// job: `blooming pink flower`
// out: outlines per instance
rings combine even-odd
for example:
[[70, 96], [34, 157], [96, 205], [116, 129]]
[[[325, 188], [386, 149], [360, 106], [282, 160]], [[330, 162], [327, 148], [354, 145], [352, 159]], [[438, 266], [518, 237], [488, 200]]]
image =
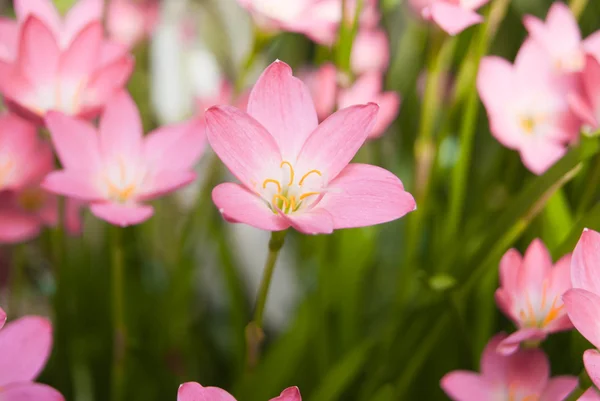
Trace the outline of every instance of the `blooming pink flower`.
[[46, 119], [56, 151], [64, 169], [48, 175], [42, 185], [49, 191], [87, 201], [93, 214], [113, 224], [124, 226], [141, 223], [151, 217], [154, 208], [142, 203], [173, 191], [191, 182], [195, 176], [191, 169], [200, 156], [205, 144], [202, 130], [198, 129], [196, 120], [181, 124], [163, 127], [144, 137], [139, 113], [134, 102], [127, 93], [122, 92], [108, 103], [100, 120], [99, 131], [88, 123], [57, 112], [49, 112]]
[[[585, 229], [573, 253], [571, 272], [571, 277], [573, 288], [562, 297], [572, 323], [579, 332], [596, 347], [600, 348], [600, 332], [599, 328], [600, 306], [600, 233], [592, 230]], [[600, 385], [600, 353], [596, 350], [588, 350], [584, 352], [583, 361], [589, 376], [596, 386]]]
[[107, 30], [110, 38], [130, 48], [134, 47], [140, 41], [151, 35], [158, 21], [159, 13], [159, 3], [155, 0], [111, 0], [108, 7], [107, 22]]
[[585, 63], [585, 53], [590, 52], [600, 58], [600, 31], [593, 34], [585, 40], [582, 41], [580, 30], [577, 21], [569, 8], [563, 3], [559, 2], [555, 2], [550, 8], [545, 22], [531, 15], [524, 17], [523, 22], [529, 33], [532, 40], [539, 44], [550, 57], [553, 65], [558, 72], [577, 72], [583, 70]]
[[489, 2], [489, 0], [410, 0], [411, 7], [415, 10], [426, 20], [430, 20], [436, 23], [442, 29], [450, 35], [454, 35], [458, 34], [468, 27], [482, 22], [483, 18], [474, 11]]
[[570, 110], [564, 89], [557, 81], [548, 64], [542, 49], [532, 41], [526, 41], [522, 46], [513, 65], [503, 59], [494, 56], [486, 57], [481, 61], [477, 81], [477, 87], [481, 98], [487, 110], [491, 131], [495, 138], [505, 146], [519, 151], [524, 165], [535, 174], [541, 174], [545, 171], [565, 154], [567, 144], [575, 140], [579, 132], [579, 121]]
[[[32, 382], [42, 370], [50, 354], [52, 341], [52, 330], [50, 322], [43, 318], [34, 316], [27, 316], [7, 324], [0, 332], [0, 354], [4, 357], [0, 358], [0, 398], [4, 401], [21, 401], [25, 400], [48, 401], [64, 401], [62, 395], [54, 389], [46, 385]], [[4, 323], [5, 317], [5, 316], [0, 320]]]
[[[15, 0], [18, 32], [16, 44], [5, 45], [4, 58], [0, 58], [0, 90], [11, 108], [39, 124], [46, 112], [51, 110], [60, 111], [66, 114], [79, 116], [92, 117], [97, 114], [111, 96], [123, 87], [133, 69], [133, 60], [125, 48], [105, 40], [101, 20], [103, 0], [81, 0], [71, 10], [63, 22], [50, 0]], [[9, 35], [9, 39], [15, 35]]]
[[569, 102], [573, 111], [584, 123], [584, 129], [591, 131], [600, 128], [600, 64], [596, 58], [590, 55], [586, 55], [584, 71], [582, 71], [581, 78], [583, 88], [581, 92], [575, 91], [569, 94]]
[[517, 350], [521, 342], [544, 340], [548, 333], [571, 329], [573, 327], [566, 313], [561, 297], [571, 287], [570, 272], [571, 254], [567, 255], [560, 259], [553, 268], [551, 256], [541, 240], [535, 239], [529, 246], [523, 258], [517, 250], [511, 249], [504, 255], [500, 263], [500, 287], [495, 294], [497, 305], [518, 327], [518, 331], [509, 336], [500, 343], [499, 352], [511, 353]]
[[384, 73], [388, 69], [390, 58], [390, 49], [389, 40], [386, 33], [383, 29], [363, 29], [358, 32], [353, 43], [351, 58], [351, 67], [353, 72], [358, 75], [370, 72], [377, 72]]
[[594, 387], [590, 387], [578, 400], [579, 401], [600, 401], [600, 394]]
[[277, 60], [265, 70], [250, 94], [247, 112], [228, 106], [212, 107], [206, 114], [208, 140], [219, 157], [242, 184], [227, 183], [217, 186], [213, 191], [213, 200], [227, 221], [245, 223], [265, 230], [276, 231], [283, 230], [291, 226], [304, 233], [331, 233], [334, 229], [366, 226], [394, 220], [415, 209], [414, 198], [405, 190], [400, 180], [388, 171], [378, 167], [364, 164], [348, 164], [370, 133], [375, 122], [378, 106], [374, 104], [353, 106], [336, 112], [319, 125], [315, 108], [308, 89], [303, 82], [292, 76], [292, 69], [286, 64]]
[[[204, 387], [195, 382], [188, 382], [183, 384], [179, 388], [177, 401], [236, 401], [234, 397], [224, 390], [216, 387]], [[301, 397], [299, 389], [296, 387], [289, 387], [282, 392], [279, 396], [270, 400], [271, 401], [301, 401]]]
[[560, 376], [550, 379], [550, 368], [548, 359], [541, 349], [520, 349], [515, 353], [507, 356], [497, 353], [498, 344], [505, 339], [505, 334], [500, 334], [491, 339], [483, 352], [481, 362], [480, 374], [468, 371], [453, 371], [444, 376], [441, 381], [441, 387], [453, 401], [490, 401], [499, 400], [522, 401], [562, 401], [576, 388], [578, 380], [573, 376]]

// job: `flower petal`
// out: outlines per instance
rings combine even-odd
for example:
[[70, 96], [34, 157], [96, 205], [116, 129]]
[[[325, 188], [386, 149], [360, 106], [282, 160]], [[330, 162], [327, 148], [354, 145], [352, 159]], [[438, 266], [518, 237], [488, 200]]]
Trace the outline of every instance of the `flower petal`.
[[[576, 401], [600, 401], [600, 395], [594, 386], [592, 386]], [[540, 401], [544, 401], [546, 400], [542, 400]]]
[[306, 140], [318, 125], [316, 110], [308, 88], [302, 81], [293, 76], [291, 68], [285, 63], [277, 60], [266, 69], [255, 84], [250, 94], [247, 109], [248, 114], [264, 126], [277, 142], [283, 158], [293, 163]]
[[574, 376], [558, 376], [549, 380], [548, 384], [544, 390], [539, 400], [540, 401], [562, 401], [566, 400], [568, 395], [577, 387], [578, 383], [578, 378]]
[[148, 205], [132, 204], [126, 204], [128, 205], [107, 202], [105, 203], [93, 203], [90, 207], [91, 212], [97, 217], [114, 225], [124, 227], [139, 224], [149, 219], [154, 213], [153, 207]]
[[52, 172], [45, 177], [41, 184], [41, 187], [50, 192], [71, 197], [82, 200], [91, 201], [96, 201], [104, 198], [104, 196], [94, 183], [93, 177], [80, 172], [63, 170], [64, 171], [56, 171]]
[[510, 355], [518, 351], [521, 343], [527, 341], [540, 341], [545, 339], [547, 335], [543, 330], [536, 328], [523, 328], [510, 335], [506, 338], [498, 345], [497, 350], [500, 354], [505, 355]]
[[333, 219], [330, 213], [322, 208], [318, 207], [311, 210], [296, 214], [286, 215], [279, 211], [281, 217], [287, 221], [293, 227], [299, 232], [310, 235], [323, 234], [328, 234], [332, 233], [334, 228]]
[[19, 28], [18, 23], [8, 18], [0, 17], [0, 38], [3, 38], [0, 42], [0, 60], [9, 61], [13, 61], [16, 56], [18, 43], [19, 32]]
[[78, 0], [69, 10], [65, 18], [63, 33], [65, 45], [71, 42], [76, 35], [89, 24], [96, 21], [101, 21], [102, 19], [104, 0]]
[[514, 78], [513, 66], [505, 59], [495, 56], [487, 56], [482, 59], [480, 63], [477, 75], [477, 89], [482, 101], [487, 109], [488, 114], [495, 113], [504, 112], [506, 106], [514, 96], [513, 86]]
[[563, 157], [566, 152], [566, 146], [554, 142], [550, 140], [539, 138], [523, 146], [520, 150], [521, 158], [525, 167], [535, 174], [540, 175], [547, 171], [554, 164]]
[[0, 310], [0, 328], [2, 328], [6, 322], [7, 316], [5, 312], [1, 307]]
[[600, 296], [583, 289], [571, 289], [564, 294], [562, 298], [571, 321], [577, 330], [589, 341], [597, 347], [600, 346], [600, 322], [598, 318], [600, 315]]
[[585, 350], [583, 357], [584, 365], [588, 374], [588, 375], [596, 387], [600, 386], [600, 353], [596, 350]]
[[483, 17], [471, 10], [446, 2], [439, 1], [431, 4], [431, 18], [445, 31], [450, 35], [454, 35], [458, 34], [468, 27], [483, 22]]
[[61, 20], [57, 10], [51, 0], [15, 0], [14, 5], [16, 16], [19, 21], [25, 21], [29, 16], [34, 15], [46, 25], [47, 25], [54, 34], [58, 34], [60, 31]]
[[391, 91], [386, 91], [372, 100], [379, 105], [380, 109], [378, 117], [369, 138], [377, 138], [384, 134], [385, 132], [396, 119], [399, 112], [401, 102], [401, 98], [398, 93]]
[[88, 79], [90, 74], [98, 68], [97, 64], [104, 33], [102, 23], [98, 21], [89, 24], [83, 28], [73, 41], [66, 51], [62, 54], [59, 67], [62, 83], [72, 81], [81, 84], [73, 88], [77, 90], [83, 90], [83, 79]]
[[286, 389], [279, 396], [270, 400], [271, 401], [301, 401], [301, 395], [298, 387], [290, 387]]
[[0, 224], [0, 244], [14, 244], [24, 242], [34, 238], [39, 234], [42, 224], [40, 220], [35, 215], [22, 212], [15, 208], [8, 208], [10, 209], [0, 210], [0, 220], [3, 224]]
[[353, 164], [348, 165], [328, 186], [328, 191], [317, 206], [327, 210], [332, 215], [335, 229], [368, 226], [388, 222], [399, 218], [416, 209], [415, 201], [412, 195], [404, 190], [402, 182], [390, 172], [379, 167], [365, 164]]
[[177, 401], [236, 401], [234, 397], [224, 390], [216, 387], [204, 387], [197, 383], [193, 382], [188, 382], [183, 384], [179, 387]]
[[36, 17], [31, 14], [24, 23], [21, 29], [21, 36], [18, 60], [18, 67], [22, 74], [37, 85], [42, 86], [46, 86], [53, 83], [58, 67], [60, 52], [56, 39], [50, 29], [41, 21]]
[[505, 333], [499, 333], [491, 339], [483, 350], [480, 365], [480, 369], [483, 377], [493, 382], [500, 383], [506, 383], [508, 379], [507, 377], [509, 357], [504, 356], [497, 352], [498, 345], [507, 337]]
[[517, 286], [521, 294], [530, 290], [536, 291], [550, 274], [552, 270], [552, 259], [548, 250], [544, 244], [540, 239], [536, 238], [530, 244], [525, 253], [521, 267], [518, 271], [517, 276]]
[[143, 131], [141, 119], [137, 106], [129, 94], [125, 91], [121, 91], [108, 102], [101, 117], [99, 126], [100, 138], [100, 149], [105, 159], [113, 156], [137, 160], [141, 154], [142, 150], [142, 141]]
[[196, 178], [196, 174], [194, 171], [182, 170], [166, 170], [150, 175], [145, 181], [144, 188], [138, 196], [138, 200], [151, 200], [174, 191], [191, 183]]
[[4, 401], [64, 401], [64, 397], [56, 390], [51, 387], [44, 384], [34, 383], [18, 383], [12, 384], [0, 389], [0, 398]]
[[244, 223], [263, 230], [272, 231], [280, 231], [288, 228], [291, 224], [274, 213], [258, 195], [252, 193], [242, 186], [234, 183], [224, 183], [215, 187], [212, 192], [212, 199], [216, 206], [227, 221], [234, 223]]
[[123, 56], [108, 64], [100, 66], [90, 78], [85, 89], [84, 103], [87, 108], [95, 108], [102, 107], [122, 89], [132, 73], [134, 65], [134, 60], [132, 56], [128, 55]]
[[267, 132], [265, 128], [245, 112], [230, 106], [216, 106], [206, 111], [205, 115], [207, 126], [206, 134], [211, 147], [234, 176], [250, 189], [270, 175], [273, 170], [278, 168], [281, 162], [281, 155], [275, 139]]
[[445, 393], [453, 400], [458, 401], [480, 401], [489, 399], [493, 391], [489, 384], [479, 375], [475, 373], [466, 371], [454, 371], [445, 375], [441, 380], [440, 384]]
[[515, 292], [516, 290], [518, 272], [520, 270], [523, 259], [520, 253], [515, 249], [509, 249], [503, 256], [500, 262], [499, 269], [500, 277], [500, 281], [501, 287], [505, 288], [508, 292]]
[[600, 295], [600, 276], [598, 272], [600, 269], [600, 233], [586, 228], [583, 232], [577, 244], [573, 253], [571, 267], [571, 277], [573, 288], [581, 288]]
[[508, 375], [508, 379], [507, 383], [525, 391], [526, 394], [539, 394], [543, 391], [547, 384], [550, 373], [550, 367], [548, 359], [543, 351], [539, 349], [523, 349], [515, 353], [509, 357], [507, 371]]
[[373, 103], [365, 105], [358, 105], [346, 108], [336, 112], [319, 125], [307, 140], [300, 153], [297, 167], [299, 171], [309, 171], [313, 169], [320, 170], [329, 182], [333, 180], [350, 162], [371, 132], [376, 120], [379, 107]]
[[7, 324], [0, 332], [0, 353], [3, 357], [0, 360], [0, 386], [4, 386], [11, 383], [22, 382], [26, 382], [34, 380], [42, 370], [50, 354], [52, 341], [52, 327], [50, 322], [44, 318], [32, 316], [27, 316]]

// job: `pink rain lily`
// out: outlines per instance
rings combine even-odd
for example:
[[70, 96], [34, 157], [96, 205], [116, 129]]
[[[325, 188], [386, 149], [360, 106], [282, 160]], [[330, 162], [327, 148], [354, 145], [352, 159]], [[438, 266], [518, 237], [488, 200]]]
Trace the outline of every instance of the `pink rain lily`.
[[483, 22], [482, 16], [474, 12], [479, 8], [489, 2], [489, 0], [410, 0], [411, 7], [417, 11], [425, 20], [433, 21], [442, 29], [450, 35], [456, 35], [471, 26]]
[[367, 226], [394, 220], [415, 209], [415, 200], [404, 188], [400, 180], [388, 171], [375, 166], [363, 164], [348, 164], [371, 132], [377, 115], [378, 106], [372, 103], [354, 106], [336, 112], [319, 125], [315, 108], [308, 87], [292, 75], [291, 67], [278, 60], [265, 70], [251, 92], [246, 112], [230, 106], [212, 107], [206, 114], [208, 140], [216, 153], [232, 173], [242, 184], [227, 183], [217, 186], [213, 191], [213, 200], [227, 221], [248, 224], [264, 230], [277, 231], [293, 227], [304, 234], [331, 233], [334, 229]]
[[[215, 387], [204, 387], [195, 382], [188, 382], [183, 384], [179, 388], [177, 401], [236, 401], [236, 399], [225, 390]], [[301, 395], [298, 387], [289, 387], [282, 392], [279, 396], [272, 399], [269, 401], [301, 401]]]
[[487, 110], [491, 131], [494, 137], [505, 146], [519, 151], [524, 165], [535, 174], [542, 174], [566, 153], [567, 145], [577, 139], [580, 122], [571, 111], [563, 87], [558, 84], [541, 48], [532, 41], [526, 41], [522, 46], [513, 65], [501, 58], [493, 56], [486, 57], [481, 61], [477, 81], [477, 87], [481, 98]]
[[[599, 328], [600, 306], [600, 233], [592, 230], [585, 229], [574, 250], [571, 269], [571, 277], [573, 288], [562, 297], [572, 323], [579, 332], [596, 347], [600, 349], [600, 332]], [[600, 386], [600, 353], [596, 349], [584, 351], [583, 360], [589, 376], [596, 386]]]
[[574, 113], [582, 120], [584, 125], [583, 129], [589, 132], [600, 129], [600, 64], [596, 58], [590, 55], [587, 55], [584, 69], [581, 74], [582, 88], [581, 92], [575, 91], [569, 95], [569, 102]]
[[562, 401], [577, 387], [578, 379], [573, 376], [560, 376], [550, 379], [550, 367], [548, 359], [541, 349], [522, 349], [513, 354], [507, 356], [497, 353], [497, 347], [505, 338], [505, 334], [498, 334], [490, 341], [483, 352], [481, 362], [480, 374], [468, 371], [453, 371], [444, 376], [441, 381], [441, 387], [453, 401]]
[[561, 73], [580, 72], [585, 66], [585, 53], [589, 52], [600, 58], [600, 30], [593, 34], [583, 41], [578, 23], [568, 6], [561, 2], [555, 2], [550, 8], [545, 22], [533, 16], [525, 16], [523, 22], [529, 33], [532, 40], [539, 44], [549, 56], [556, 71]]
[[[44, 318], [33, 316], [26, 316], [10, 323], [0, 330], [0, 353], [2, 357], [0, 361], [0, 398], [4, 401], [22, 401], [26, 400], [47, 401], [64, 401], [62, 395], [54, 389], [46, 385], [32, 382], [42, 370], [50, 354], [52, 342], [52, 328], [50, 322]], [[0, 321], [4, 322], [6, 317], [3, 311]]]
[[353, 43], [351, 58], [351, 68], [354, 73], [358, 75], [371, 72], [376, 72], [383, 73], [388, 69], [390, 58], [390, 49], [389, 40], [386, 33], [383, 29], [361, 29], [358, 33]]
[[500, 263], [500, 287], [495, 294], [497, 305], [518, 327], [518, 331], [503, 340], [499, 346], [499, 352], [508, 354], [516, 351], [522, 342], [536, 342], [545, 339], [548, 334], [559, 331], [572, 329], [573, 327], [568, 317], [561, 298], [566, 291], [571, 288], [570, 272], [571, 254], [562, 257], [553, 267], [551, 256], [541, 240], [535, 239], [529, 246], [523, 258], [516, 249], [510, 249], [503, 257]]
[[139, 113], [135, 104], [127, 93], [122, 92], [108, 103], [100, 120], [99, 129], [86, 122], [53, 111], [47, 114], [46, 123], [51, 133], [53, 144], [64, 169], [48, 175], [42, 185], [49, 191], [89, 202], [91, 213], [112, 224], [123, 226], [141, 223], [152, 216], [153, 208], [144, 202], [164, 195], [190, 183], [195, 177], [192, 167], [198, 160], [205, 145], [203, 134], [196, 120], [176, 125], [162, 127], [144, 137]]
[[107, 21], [107, 29], [109, 37], [113, 40], [130, 48], [151, 35], [158, 21], [159, 13], [159, 3], [155, 0], [111, 0], [108, 6]]
[[10, 107], [20, 114], [37, 123], [41, 123], [46, 112], [53, 110], [76, 116], [90, 118], [98, 114], [108, 99], [124, 86], [133, 68], [133, 60], [124, 47], [105, 40], [101, 19], [103, 0], [81, 0], [71, 10], [63, 22], [50, 0], [15, 0], [17, 34], [15, 44], [8, 44], [9, 50], [4, 52], [8, 57], [0, 58], [0, 90]]

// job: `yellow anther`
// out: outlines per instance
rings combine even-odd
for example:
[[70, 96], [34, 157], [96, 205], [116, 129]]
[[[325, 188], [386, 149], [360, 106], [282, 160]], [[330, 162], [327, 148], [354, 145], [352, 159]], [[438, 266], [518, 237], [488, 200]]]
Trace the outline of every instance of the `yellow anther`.
[[[282, 195], [278, 193], [278, 194], [273, 195], [272, 202], [273, 205], [277, 207], [278, 200], [282, 202], [282, 206], [286, 209], [289, 207], [290, 203], [288, 199]], [[282, 209], [282, 207], [278, 207], [281, 209]]]
[[305, 179], [312, 174], [317, 174], [318, 176], [322, 176], [322, 173], [318, 170], [315, 169], [308, 172], [303, 176], [299, 182], [299, 186], [302, 186]]
[[281, 193], [281, 189], [282, 190], [280, 182], [274, 179], [265, 179], [262, 185], [263, 189], [266, 189], [266, 185], [267, 187], [268, 183], [272, 183], [276, 185], [277, 187], [277, 192], [278, 194]]
[[302, 194], [299, 198], [301, 201], [307, 198], [308, 197], [316, 195], [320, 195], [320, 193], [318, 192], [309, 192]]
[[557, 318], [559, 314], [562, 310], [564, 306], [564, 305], [559, 306], [561, 307], [557, 307], [555, 306], [557, 299], [555, 297], [549, 312], [546, 316], [541, 324], [541, 327], [544, 327]]
[[527, 133], [525, 134], [532, 134], [535, 127], [536, 123], [535, 119], [532, 117], [525, 117], [520, 119], [520, 125], [522, 129]]
[[297, 206], [296, 204], [296, 200], [295, 196], [292, 195], [289, 199], [290, 203], [290, 210], [293, 211], [295, 210]]
[[123, 189], [119, 188], [107, 180], [107, 182], [109, 189], [110, 197], [116, 199], [121, 202], [129, 200], [132, 196], [136, 188], [135, 184], [131, 184]]
[[286, 161], [282, 161], [280, 165], [280, 168], [283, 168], [284, 165], [286, 165], [289, 167], [290, 171], [290, 179], [288, 185], [289, 186], [293, 185], [295, 173], [293, 167], [290, 162]]

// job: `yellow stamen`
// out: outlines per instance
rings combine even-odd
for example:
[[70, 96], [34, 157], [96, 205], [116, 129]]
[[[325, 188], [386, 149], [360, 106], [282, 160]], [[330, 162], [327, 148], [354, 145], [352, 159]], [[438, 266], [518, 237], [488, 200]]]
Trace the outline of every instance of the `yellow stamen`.
[[305, 179], [312, 174], [317, 174], [318, 176], [322, 176], [322, 173], [318, 170], [314, 169], [306, 173], [301, 179], [299, 183], [299, 186], [302, 186]]
[[290, 203], [290, 202], [287, 198], [282, 195], [278, 193], [278, 194], [273, 195], [272, 201], [272, 205], [277, 206], [278, 200], [282, 202], [281, 207], [280, 205], [279, 209], [285, 209], [283, 208], [284, 206], [286, 210], [289, 207]]
[[302, 194], [299, 198], [301, 201], [307, 198], [308, 197], [316, 195], [320, 195], [320, 193], [318, 192], [309, 192]]
[[535, 119], [531, 117], [524, 117], [520, 119], [520, 125], [522, 129], [527, 133], [525, 134], [532, 134], [535, 127], [536, 123]]
[[557, 299], [558, 298], [554, 298], [551, 308], [549, 312], [546, 316], [541, 325], [543, 327], [544, 327], [557, 318], [559, 314], [562, 310], [564, 306], [564, 305], [559, 306], [561, 307], [557, 307], [555, 306]]
[[282, 161], [280, 165], [280, 168], [283, 168], [284, 165], [286, 165], [289, 167], [290, 171], [290, 179], [288, 185], [289, 186], [291, 186], [292, 185], [294, 181], [294, 177], [295, 173], [293, 167], [290, 162], [286, 161]]
[[290, 210], [293, 211], [295, 210], [297, 206], [296, 204], [296, 200], [295, 196], [292, 195], [289, 199], [290, 203]]
[[274, 179], [266, 179], [263, 183], [262, 185], [263, 189], [266, 189], [266, 185], [267, 187], [268, 183], [272, 183], [276, 185], [277, 187], [277, 192], [278, 194], [281, 193], [281, 189], [282, 190], [280, 182]]

